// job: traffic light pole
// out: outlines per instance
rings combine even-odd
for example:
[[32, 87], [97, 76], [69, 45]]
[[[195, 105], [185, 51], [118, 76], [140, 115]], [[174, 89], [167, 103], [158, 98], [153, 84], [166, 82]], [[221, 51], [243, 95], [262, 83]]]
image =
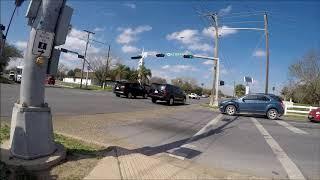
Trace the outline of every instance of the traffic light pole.
[[[38, 13], [33, 22], [26, 53], [24, 59], [24, 65], [23, 76], [20, 89], [20, 100], [14, 104], [11, 123], [10, 142], [10, 149], [13, 156], [23, 159], [34, 159], [52, 154], [56, 150], [56, 146], [53, 137], [52, 117], [51, 110], [48, 105], [44, 100], [45, 93], [44, 82], [45, 82], [47, 66], [49, 57], [44, 55], [49, 48], [47, 45], [42, 47], [43, 51], [39, 54], [34, 54], [34, 49], [41, 46], [41, 42], [37, 41], [37, 33], [41, 31], [47, 34], [54, 34], [61, 9], [66, 1], [63, 0], [42, 0], [42, 1], [39, 7]], [[51, 39], [49, 43], [54, 43]]]
[[[211, 90], [210, 105], [213, 106], [218, 106], [218, 96], [219, 78], [219, 60], [218, 60], [214, 62], [213, 73], [214, 76], [212, 84], [213, 84], [212, 91]], [[214, 21], [215, 35], [215, 39], [214, 56], [217, 60], [218, 58], [218, 37], [219, 39], [218, 32], [218, 18], [217, 14], [215, 14], [211, 16]], [[213, 96], [214, 95], [216, 96]]]

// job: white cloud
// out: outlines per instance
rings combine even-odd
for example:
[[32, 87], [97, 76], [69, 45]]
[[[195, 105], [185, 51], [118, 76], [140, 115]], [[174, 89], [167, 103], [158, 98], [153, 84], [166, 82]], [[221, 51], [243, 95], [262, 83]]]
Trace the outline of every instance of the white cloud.
[[[223, 27], [219, 27], [218, 30], [219, 37], [222, 37], [237, 33], [238, 31], [234, 29], [227, 29], [231, 27], [226, 26], [221, 26]], [[213, 38], [215, 38], [215, 29], [212, 25], [211, 27], [205, 28], [202, 30], [202, 34], [205, 36]]]
[[178, 73], [185, 71], [198, 71], [198, 69], [192, 66], [188, 65], [165, 65], [161, 67], [164, 70], [168, 70], [166, 71]]
[[106, 28], [105, 27], [101, 28], [100, 27], [96, 27], [93, 31], [98, 32], [105, 31]]
[[124, 6], [126, 6], [130, 8], [135, 9], [136, 8], [136, 4], [132, 3], [125, 3]]
[[232, 8], [232, 7], [233, 6], [229, 5], [225, 8], [221, 9], [220, 8], [219, 15], [225, 15], [231, 12]]
[[201, 64], [209, 65], [213, 65], [214, 61], [212, 60], [208, 60], [206, 61], [205, 61]]
[[258, 49], [260, 50], [255, 50], [257, 51], [253, 52], [252, 56], [259, 57], [264, 57], [266, 54], [264, 50]]
[[18, 41], [13, 44], [20, 50], [25, 50], [27, 47], [27, 42], [25, 41]]
[[149, 31], [152, 30], [152, 27], [148, 25], [143, 25], [145, 26], [139, 26], [135, 28], [118, 28], [118, 31], [122, 31], [121, 35], [120, 33], [116, 40], [119, 44], [128, 44], [137, 40], [137, 35], [143, 32]]
[[211, 50], [211, 48], [209, 44], [201, 42], [201, 37], [198, 31], [199, 30], [188, 29], [186, 29], [181, 31], [170, 33], [172, 34], [168, 34], [166, 37], [167, 40], [175, 40], [181, 43], [186, 46], [189, 50], [198, 51], [207, 51]]
[[123, 46], [122, 47], [122, 51], [125, 53], [135, 53], [139, 51], [140, 51], [137, 47], [129, 45], [125, 45]]

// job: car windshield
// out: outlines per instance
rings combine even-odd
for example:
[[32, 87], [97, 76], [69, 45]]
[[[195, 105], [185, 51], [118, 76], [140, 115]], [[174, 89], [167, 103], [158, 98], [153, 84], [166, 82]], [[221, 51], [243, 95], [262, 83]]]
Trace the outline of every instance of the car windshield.
[[320, 112], [309, 112], [320, 107], [320, 0], [0, 0], [0, 179], [22, 179], [27, 176], [33, 179], [133, 179], [187, 179], [253, 179], [320, 180]]

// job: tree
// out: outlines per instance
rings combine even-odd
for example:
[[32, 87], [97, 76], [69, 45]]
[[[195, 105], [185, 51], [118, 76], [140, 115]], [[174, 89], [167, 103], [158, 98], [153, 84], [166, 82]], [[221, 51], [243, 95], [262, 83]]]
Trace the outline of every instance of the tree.
[[149, 78], [151, 78], [152, 74], [150, 69], [148, 69], [144, 66], [141, 66], [139, 70], [138, 69], [138, 74], [140, 74], [141, 82], [143, 84], [149, 83]]
[[198, 87], [197, 84], [196, 80], [191, 78], [187, 78], [185, 77], [183, 78], [176, 78], [171, 80], [171, 83], [174, 85], [179, 87], [187, 93], [191, 93], [195, 91], [194, 90]]
[[81, 69], [77, 68], [76, 67], [73, 71], [75, 72], [73, 73], [81, 72]]
[[130, 74], [130, 68], [127, 66], [122, 64], [118, 64], [118, 65], [114, 70], [115, 75], [119, 77], [120, 80], [125, 79], [123, 78], [127, 79], [128, 77], [129, 72]]
[[150, 83], [151, 83], [166, 84], [167, 83], [166, 79], [159, 77], [154, 76], [150, 78]]
[[22, 52], [13, 45], [11, 45], [7, 43], [5, 44], [7, 45], [5, 45], [1, 55], [0, 58], [0, 72], [3, 72], [5, 68], [8, 64], [11, 59], [14, 58], [22, 58], [23, 56], [22, 57]]
[[245, 95], [245, 86], [243, 84], [240, 84], [236, 85], [235, 89], [235, 93], [237, 97], [241, 97], [241, 96]]
[[67, 74], [68, 77], [74, 77], [75, 75], [75, 74], [74, 70], [69, 70]]
[[58, 70], [57, 75], [58, 77], [57, 78], [62, 81], [66, 74], [67, 69], [68, 70], [66, 66], [62, 63], [59, 63], [58, 66]]
[[126, 77], [125, 79], [131, 82], [137, 82], [138, 78], [138, 71], [133, 68], [131, 69], [127, 72]]
[[320, 105], [320, 55], [318, 51], [313, 50], [308, 52], [293, 64], [289, 66], [290, 84], [285, 86], [282, 90], [281, 93], [284, 98], [292, 98], [294, 102], [316, 105]]

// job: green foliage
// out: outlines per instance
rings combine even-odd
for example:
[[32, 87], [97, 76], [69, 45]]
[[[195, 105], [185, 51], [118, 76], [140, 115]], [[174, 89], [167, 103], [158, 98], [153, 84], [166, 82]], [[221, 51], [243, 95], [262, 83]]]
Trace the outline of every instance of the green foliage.
[[74, 77], [75, 75], [75, 74], [74, 70], [69, 70], [67, 74], [68, 77]]
[[286, 99], [292, 98], [294, 102], [309, 104], [314, 105], [320, 105], [320, 55], [318, 51], [309, 51], [300, 59], [289, 67], [289, 74], [291, 78], [291, 83], [283, 88], [280, 94]]
[[143, 66], [138, 70], [138, 74], [140, 74], [142, 83], [145, 84], [149, 84], [149, 79], [152, 75], [151, 70], [146, 68], [147, 67]]
[[0, 144], [5, 140], [9, 139], [10, 137], [10, 127], [6, 125], [1, 125], [0, 128]]
[[243, 84], [239, 84], [235, 86], [235, 93], [237, 97], [241, 97], [241, 96], [245, 95], [245, 86]]
[[11, 59], [12, 58], [22, 58], [23, 56], [22, 57], [22, 52], [15, 47], [14, 45], [11, 45], [7, 43], [6, 44], [4, 48], [1, 56], [0, 57], [0, 72], [3, 72], [5, 68], [8, 64], [8, 63]]

